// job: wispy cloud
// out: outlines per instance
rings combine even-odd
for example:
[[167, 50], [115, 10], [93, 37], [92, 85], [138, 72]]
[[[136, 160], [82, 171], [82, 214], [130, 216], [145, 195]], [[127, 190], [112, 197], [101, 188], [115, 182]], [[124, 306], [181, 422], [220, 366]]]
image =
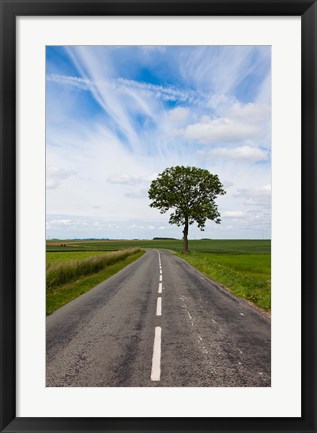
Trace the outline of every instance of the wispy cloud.
[[98, 82], [94, 82], [90, 79], [56, 74], [49, 74], [46, 81], [58, 84], [65, 87], [78, 90], [94, 92], [97, 88], [101, 88], [115, 92], [119, 95], [127, 95], [134, 91], [135, 91], [144, 97], [153, 97], [164, 101], [168, 101], [183, 103], [194, 104], [198, 105], [209, 102], [205, 95], [201, 92], [194, 91], [190, 89], [184, 89], [173, 86], [167, 86], [159, 85], [120, 78], [109, 80], [105, 80]]

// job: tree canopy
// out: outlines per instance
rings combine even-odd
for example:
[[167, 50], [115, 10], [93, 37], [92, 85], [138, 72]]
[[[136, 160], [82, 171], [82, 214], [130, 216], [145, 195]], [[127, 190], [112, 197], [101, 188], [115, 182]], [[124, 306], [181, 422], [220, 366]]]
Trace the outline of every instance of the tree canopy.
[[188, 230], [189, 226], [196, 222], [200, 230], [204, 230], [207, 219], [212, 220], [218, 224], [221, 222], [220, 215], [215, 200], [218, 195], [223, 195], [226, 193], [217, 175], [210, 173], [208, 170], [195, 167], [176, 166], [165, 169], [151, 184], [148, 193], [151, 202], [149, 206], [159, 209], [161, 213], [165, 213], [169, 210], [174, 209], [170, 216], [169, 223], [179, 226], [184, 226], [183, 235], [183, 251], [188, 253]]

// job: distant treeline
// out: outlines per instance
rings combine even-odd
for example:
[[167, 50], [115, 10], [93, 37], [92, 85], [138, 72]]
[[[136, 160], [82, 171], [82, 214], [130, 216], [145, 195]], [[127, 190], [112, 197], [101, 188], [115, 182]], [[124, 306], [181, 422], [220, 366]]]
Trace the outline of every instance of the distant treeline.
[[175, 238], [165, 237], [154, 237], [153, 240], [179, 240]]

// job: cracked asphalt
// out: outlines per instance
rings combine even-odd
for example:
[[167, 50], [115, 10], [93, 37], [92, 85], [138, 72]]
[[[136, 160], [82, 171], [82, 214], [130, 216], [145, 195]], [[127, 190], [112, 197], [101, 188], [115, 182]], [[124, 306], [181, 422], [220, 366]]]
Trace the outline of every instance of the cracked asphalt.
[[[137, 260], [109, 279], [47, 317], [46, 328], [46, 385], [50, 387], [271, 387], [271, 323], [269, 318], [244, 300], [235, 297], [219, 285], [209, 279], [183, 260], [166, 251], [149, 250]], [[161, 315], [158, 314], [158, 298], [161, 298]], [[154, 331], [159, 328], [159, 335]]]

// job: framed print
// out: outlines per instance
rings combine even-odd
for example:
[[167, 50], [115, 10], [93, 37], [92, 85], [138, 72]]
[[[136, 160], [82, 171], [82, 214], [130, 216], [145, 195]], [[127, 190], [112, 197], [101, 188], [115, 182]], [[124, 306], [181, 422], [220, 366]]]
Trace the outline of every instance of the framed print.
[[315, 1], [235, 1], [177, 2], [44, 1], [40, 2], [1, 0], [1, 409], [1, 432], [115, 431], [316, 432], [316, 272], [316, 5]]

